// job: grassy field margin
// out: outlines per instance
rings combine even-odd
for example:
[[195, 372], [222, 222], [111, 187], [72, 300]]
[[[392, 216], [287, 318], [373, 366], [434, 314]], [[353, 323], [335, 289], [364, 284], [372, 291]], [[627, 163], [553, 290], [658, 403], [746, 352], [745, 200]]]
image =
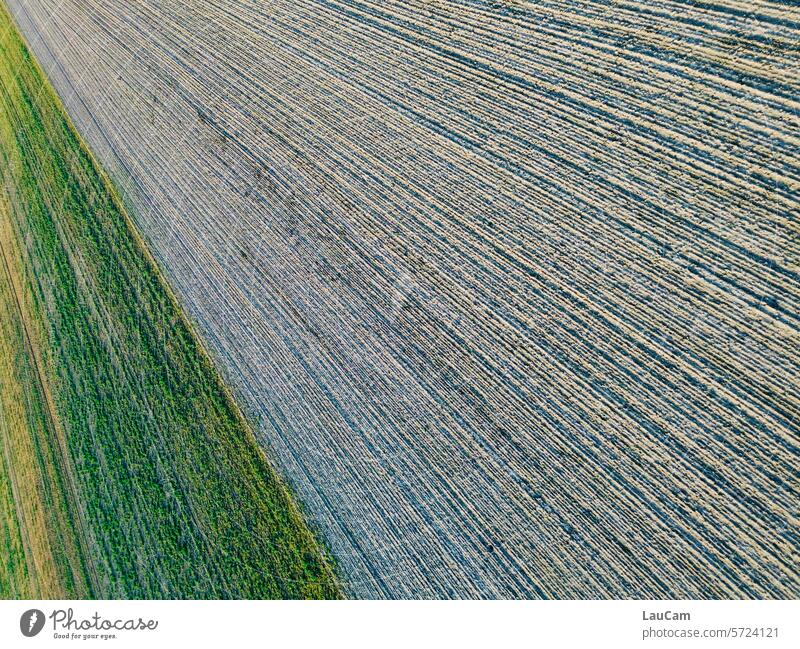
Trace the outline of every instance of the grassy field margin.
[[330, 565], [286, 489], [268, 462], [100, 167], [77, 135], [54, 92], [22, 42], [5, 7], [0, 5], [0, 243], [2, 258], [0, 278], [0, 524], [0, 597], [238, 597], [247, 598], [336, 597], [341, 595]]

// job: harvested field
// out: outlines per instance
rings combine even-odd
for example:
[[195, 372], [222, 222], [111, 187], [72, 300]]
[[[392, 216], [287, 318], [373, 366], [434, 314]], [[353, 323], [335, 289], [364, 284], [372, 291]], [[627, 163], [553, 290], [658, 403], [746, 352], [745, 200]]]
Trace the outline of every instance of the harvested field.
[[368, 597], [799, 597], [800, 589], [799, 469], [800, 359], [800, 202], [800, 8], [776, 2], [593, 1], [376, 0], [8, 0], [16, 20], [80, 131], [118, 186], [140, 230], [241, 402], [258, 425], [258, 437], [294, 488], [340, 564], [349, 594]]
[[4, 6], [0, 4], [0, 305], [0, 598], [273, 598], [334, 597], [340, 595], [331, 568], [211, 364], [111, 188], [65, 116], [60, 103], [23, 44]]

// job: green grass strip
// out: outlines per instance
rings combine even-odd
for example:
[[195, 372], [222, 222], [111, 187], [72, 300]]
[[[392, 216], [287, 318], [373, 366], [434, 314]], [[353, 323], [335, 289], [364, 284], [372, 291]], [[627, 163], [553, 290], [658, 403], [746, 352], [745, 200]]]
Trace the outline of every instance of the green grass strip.
[[0, 5], [0, 244], [2, 251], [0, 307], [6, 320], [18, 319], [0, 346], [0, 460], [0, 596], [89, 596], [107, 598], [321, 598], [341, 596], [330, 564], [260, 448], [105, 177], [68, 120], [59, 101], [23, 43], [6, 9]]

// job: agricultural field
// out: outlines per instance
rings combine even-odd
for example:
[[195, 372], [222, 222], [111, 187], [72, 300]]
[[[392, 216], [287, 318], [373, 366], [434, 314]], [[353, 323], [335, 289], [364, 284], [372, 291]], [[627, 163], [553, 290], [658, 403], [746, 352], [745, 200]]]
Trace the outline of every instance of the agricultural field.
[[0, 598], [294, 598], [338, 597], [340, 592], [331, 566], [228, 392], [108, 182], [74, 130], [54, 92], [23, 43], [5, 8], [0, 4], [0, 314]]
[[[16, 22], [82, 136], [120, 191], [122, 201], [255, 430], [258, 442], [288, 483], [338, 563], [345, 593], [354, 597], [717, 598], [800, 598], [800, 7], [769, 0], [529, 0], [6, 0]], [[130, 464], [137, 471], [169, 471], [142, 450]], [[69, 314], [70, 295], [55, 301], [31, 289], [41, 306]], [[16, 216], [17, 248], [28, 250], [27, 220]], [[99, 266], [79, 278], [104, 286], [110, 271]], [[164, 349], [165, 326], [154, 329], [152, 349]], [[54, 364], [65, 390], [72, 387], [63, 365]], [[0, 486], [3, 503], [13, 494], [7, 479]], [[84, 390], [113, 390], [112, 379]], [[32, 265], [24, 281], [44, 276]], [[20, 531], [4, 531], [21, 548]], [[65, 514], [63, 535], [76, 526]], [[134, 515], [119, 524], [139, 529]], [[102, 264], [94, 251], [79, 258]], [[140, 560], [157, 561], [151, 548]]]

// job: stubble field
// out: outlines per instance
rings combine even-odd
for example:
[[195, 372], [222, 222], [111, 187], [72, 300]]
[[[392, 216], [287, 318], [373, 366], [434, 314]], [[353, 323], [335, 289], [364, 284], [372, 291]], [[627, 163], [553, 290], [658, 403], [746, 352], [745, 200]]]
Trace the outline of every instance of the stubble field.
[[79, 130], [112, 177], [143, 236], [257, 430], [258, 439], [295, 490], [341, 566], [348, 594], [372, 597], [800, 597], [798, 416], [800, 412], [800, 244], [798, 240], [800, 13], [796, 5], [775, 2], [571, 1], [218, 0], [213, 2], [157, 0], [9, 0], [17, 21]]

